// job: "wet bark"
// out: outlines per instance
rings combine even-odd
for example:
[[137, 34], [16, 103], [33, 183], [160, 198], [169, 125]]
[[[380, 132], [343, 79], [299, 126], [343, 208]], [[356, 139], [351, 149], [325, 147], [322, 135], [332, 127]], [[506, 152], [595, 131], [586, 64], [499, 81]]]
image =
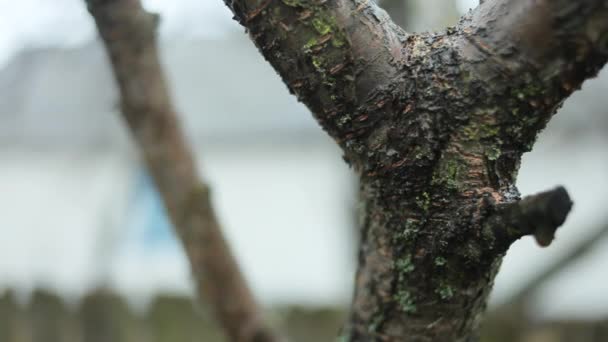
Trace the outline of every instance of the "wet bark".
[[348, 341], [475, 341], [486, 301], [502, 258], [511, 243], [524, 235], [534, 235], [542, 245], [548, 245], [569, 211], [572, 203], [562, 187], [521, 201], [515, 183], [522, 154], [531, 149], [538, 134], [567, 97], [605, 64], [608, 54], [608, 2], [604, 0], [565, 1], [488, 0], [460, 20], [458, 25], [437, 33], [409, 34], [396, 25], [370, 0], [225, 0], [263, 55], [278, 72], [291, 92], [306, 104], [325, 131], [343, 148], [344, 158], [360, 177], [363, 210], [359, 262], [351, 314], [342, 338]]

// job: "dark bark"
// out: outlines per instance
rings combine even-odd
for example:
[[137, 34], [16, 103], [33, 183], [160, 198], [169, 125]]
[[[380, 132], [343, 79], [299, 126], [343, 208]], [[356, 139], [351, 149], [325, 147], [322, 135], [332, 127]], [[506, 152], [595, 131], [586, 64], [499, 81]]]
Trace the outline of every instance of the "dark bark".
[[572, 205], [569, 195], [562, 186], [556, 189], [528, 197], [518, 202], [503, 204], [495, 206], [496, 212], [486, 221], [483, 233], [487, 238], [489, 247], [494, 248], [501, 253], [507, 250], [513, 241], [527, 235], [533, 235], [540, 246], [548, 246], [553, 241], [556, 231], [565, 221]]
[[223, 235], [211, 203], [209, 188], [201, 179], [172, 104], [160, 63], [156, 43], [156, 30], [159, 19], [157, 15], [145, 11], [138, 0], [87, 0], [88, 8], [96, 22], [98, 30], [107, 50], [119, 88], [122, 114], [127, 124], [159, 191], [170, 218], [183, 245], [191, 266], [198, 296], [205, 299], [231, 341], [248, 342], [270, 342], [279, 340], [263, 322], [262, 313], [244, 279]]
[[371, 0], [225, 0], [267, 60], [274, 66], [292, 93], [305, 103], [321, 125], [344, 150], [344, 158], [360, 176], [363, 227], [352, 312], [343, 337], [350, 341], [473, 341], [504, 252], [515, 239], [533, 233], [542, 244], [548, 244], [570, 209], [570, 201], [563, 189], [520, 202], [515, 183], [522, 154], [530, 150], [537, 135], [565, 99], [588, 78], [594, 76], [608, 59], [608, 0], [567, 0], [487, 0], [454, 27], [438, 34], [408, 34], [393, 23]]

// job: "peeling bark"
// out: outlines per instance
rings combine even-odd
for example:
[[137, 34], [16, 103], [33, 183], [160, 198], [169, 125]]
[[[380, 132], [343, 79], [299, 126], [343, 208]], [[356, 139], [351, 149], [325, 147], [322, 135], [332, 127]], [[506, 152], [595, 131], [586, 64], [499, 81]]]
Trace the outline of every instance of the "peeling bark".
[[522, 154], [531, 149], [538, 134], [566, 98], [588, 78], [596, 75], [608, 58], [608, 2], [604, 0], [486, 0], [458, 24], [439, 33], [409, 34], [397, 26], [371, 0], [225, 0], [263, 55], [278, 72], [292, 93], [306, 104], [320, 124], [344, 150], [344, 158], [359, 175], [363, 208], [361, 242], [352, 311], [343, 338], [349, 341], [476, 341], [479, 325], [493, 281], [505, 251], [515, 239], [531, 233], [543, 244], [548, 244], [571, 207], [566, 191], [561, 189], [521, 201], [515, 183]]

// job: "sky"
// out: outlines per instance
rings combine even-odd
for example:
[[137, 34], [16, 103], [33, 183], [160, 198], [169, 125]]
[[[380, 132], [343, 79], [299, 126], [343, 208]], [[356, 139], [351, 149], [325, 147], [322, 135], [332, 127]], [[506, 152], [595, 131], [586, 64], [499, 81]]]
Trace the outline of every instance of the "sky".
[[[84, 0], [0, 0], [0, 65], [4, 64], [22, 48], [53, 46], [71, 46], [81, 44], [93, 38], [95, 33], [93, 23], [85, 8]], [[238, 24], [231, 19], [232, 15], [222, 0], [143, 0], [144, 6], [149, 10], [157, 12], [162, 15], [161, 33], [165, 35], [184, 35], [190, 37], [219, 37], [226, 32], [239, 29]], [[463, 12], [476, 5], [477, 0], [457, 0], [458, 8]]]
[[[81, 44], [93, 38], [95, 33], [94, 24], [87, 11], [83, 0], [0, 0], [0, 63], [2, 65], [22, 48], [53, 46], [71, 46]], [[191, 36], [216, 37], [231, 29], [238, 29], [237, 23], [231, 20], [231, 13], [221, 0], [143, 0], [144, 6], [149, 10], [160, 13], [162, 17], [161, 34], [177, 34]]]

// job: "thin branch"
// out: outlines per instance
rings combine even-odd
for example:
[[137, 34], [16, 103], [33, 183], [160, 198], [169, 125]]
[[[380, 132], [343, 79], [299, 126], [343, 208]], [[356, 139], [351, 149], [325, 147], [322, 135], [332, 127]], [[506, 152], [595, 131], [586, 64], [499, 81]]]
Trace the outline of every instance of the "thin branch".
[[562, 271], [589, 255], [589, 253], [597, 247], [598, 243], [608, 236], [608, 223], [603, 228], [595, 232], [581, 242], [567, 253], [562, 256], [550, 266], [546, 269], [538, 274], [532, 279], [504, 304], [507, 305], [515, 305], [519, 306], [524, 303], [526, 303], [533, 293]]
[[496, 212], [486, 223], [484, 232], [487, 237], [492, 237], [493, 243], [503, 248], [511, 245], [511, 243], [524, 236], [529, 235], [533, 235], [540, 246], [546, 247], [553, 241], [556, 231], [565, 221], [572, 207], [572, 202], [566, 190], [562, 186], [558, 188], [548, 191], [527, 197], [520, 201], [512, 203], [497, 205]]
[[212, 310], [231, 341], [278, 341], [273, 332], [264, 324], [261, 312], [225, 240], [213, 209], [208, 188], [199, 177], [192, 153], [182, 132], [172, 104], [160, 63], [156, 43], [156, 30], [159, 19], [157, 15], [146, 12], [142, 7], [139, 0], [87, 0], [88, 9], [96, 21], [98, 30], [105, 44], [120, 91], [122, 112], [125, 119], [160, 192], [170, 218], [182, 242], [191, 265], [197, 288], [198, 295], [211, 305]]

